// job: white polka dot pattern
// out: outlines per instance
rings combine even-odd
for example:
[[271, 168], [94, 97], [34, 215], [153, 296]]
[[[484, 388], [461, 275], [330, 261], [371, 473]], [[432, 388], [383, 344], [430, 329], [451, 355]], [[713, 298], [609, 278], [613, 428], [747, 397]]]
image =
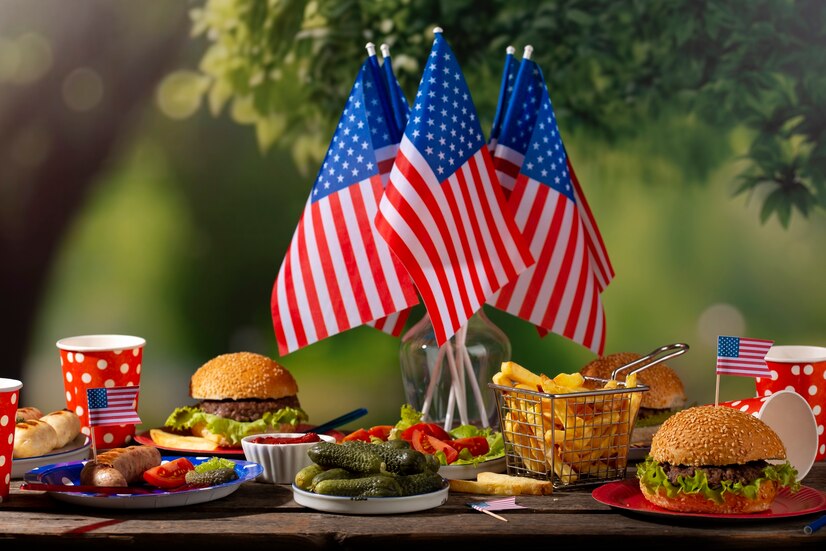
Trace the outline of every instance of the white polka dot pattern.
[[[140, 385], [140, 371], [138, 367], [141, 363], [143, 346], [132, 349], [74, 352], [60, 349], [67, 408], [76, 412], [81, 419], [83, 434], [90, 435], [86, 390], [92, 388], [109, 388]], [[130, 441], [135, 432], [135, 425], [124, 425], [120, 426], [99, 426], [94, 428], [95, 444], [99, 450], [121, 446]]]
[[[766, 362], [772, 374], [771, 378], [756, 378], [757, 395], [768, 396], [781, 390], [793, 390], [803, 397], [812, 409], [816, 422], [818, 438], [818, 450], [816, 461], [826, 460], [826, 435], [823, 430], [826, 425], [826, 415], [824, 411], [826, 404], [826, 360], [820, 361], [811, 361], [815, 357], [811, 356], [809, 360], [795, 360], [791, 359], [780, 361], [767, 358]], [[815, 347], [807, 347], [817, 355], [823, 350]]]
[[0, 478], [3, 482], [0, 486], [0, 502], [5, 501], [8, 497], [9, 493], [10, 475], [12, 467], [12, 462], [14, 435], [14, 420], [16, 415], [19, 390], [0, 392], [0, 432], [3, 436], [0, 439]]

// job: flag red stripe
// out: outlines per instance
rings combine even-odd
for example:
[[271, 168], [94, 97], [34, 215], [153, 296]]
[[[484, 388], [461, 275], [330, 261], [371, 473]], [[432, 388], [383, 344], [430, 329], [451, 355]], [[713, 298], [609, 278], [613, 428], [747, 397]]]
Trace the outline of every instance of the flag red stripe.
[[[314, 228], [314, 236], [321, 262], [321, 273], [325, 281], [325, 288], [329, 295], [329, 301], [327, 305], [334, 315], [336, 320], [335, 333], [342, 328], [349, 327], [343, 294], [352, 291], [347, 281], [341, 281], [336, 277], [327, 236], [323, 230], [324, 222], [320, 210], [319, 201], [311, 206], [312, 221]], [[327, 199], [332, 200], [336, 194], [331, 194]], [[347, 289], [341, 288], [348, 285]]]
[[[587, 269], [588, 265], [588, 259], [585, 253], [586, 247], [572, 242], [571, 247], [574, 255], [580, 254], [578, 276], [574, 281], [571, 281], [573, 293], [565, 293], [573, 299], [569, 310], [570, 314], [566, 323], [565, 334], [575, 337], [580, 320], [580, 317], [583, 313], [583, 300], [586, 290], [588, 275]], [[582, 339], [583, 344], [590, 348], [589, 343]]]
[[[308, 255], [308, 251], [307, 234], [313, 232], [307, 232], [306, 222], [306, 218], [312, 219], [313, 213], [313, 207], [311, 206], [299, 225], [298, 246], [296, 253], [298, 257], [302, 281], [310, 313], [310, 320], [305, 320], [306, 323], [311, 321], [314, 331], [315, 340], [325, 339], [328, 335], [325, 321], [323, 317], [320, 297], [317, 290], [313, 276], [313, 268]], [[322, 272], [324, 269], [323, 264], [320, 268]]]
[[567, 166], [574, 188], [576, 201], [581, 213], [583, 214], [582, 219], [588, 235], [587, 244], [594, 260], [592, 268], [596, 268], [599, 273], [597, 278], [601, 292], [613, 278], [615, 274], [602, 237], [601, 233], [598, 229], [595, 219], [573, 168], [569, 156], [567, 159]]
[[[368, 300], [355, 300], [354, 296], [367, 298], [367, 293], [359, 269], [360, 265], [354, 265], [346, 260], [364, 258], [356, 249], [356, 245], [350, 235], [346, 220], [345, 210], [342, 206], [340, 194], [334, 193], [327, 197], [331, 216], [323, 221], [328, 231], [335, 232], [338, 238], [336, 255], [330, 254], [332, 269], [338, 267], [339, 272], [334, 271], [332, 275], [342, 293], [348, 293], [347, 299], [340, 301], [342, 312], [345, 317], [344, 323], [339, 323], [339, 328], [349, 328], [358, 324], [360, 320], [367, 320], [374, 319], [379, 313], [372, 313]], [[355, 184], [348, 187], [343, 193], [352, 198], [354, 189], [358, 189], [359, 184]], [[348, 312], [355, 305], [356, 312]], [[328, 246], [334, 245], [328, 242]]]
[[[468, 241], [466, 232], [459, 226], [458, 231], [453, 232], [453, 240], [458, 241], [457, 247], [448, 247], [449, 254], [453, 253], [451, 257], [452, 266], [456, 272], [456, 279], [459, 289], [458, 294], [461, 304], [463, 316], [470, 317], [474, 311], [470, 301], [470, 296], [477, 296], [481, 291], [480, 282], [474, 270], [463, 269], [469, 264], [468, 260], [473, 258]], [[466, 200], [462, 196], [463, 188], [467, 185], [459, 169], [446, 183], [442, 184], [442, 190], [444, 194], [446, 205], [450, 213], [450, 219], [457, 221], [461, 220], [461, 211], [466, 211], [468, 207]], [[456, 187], [460, 188], [458, 198], [454, 193]], [[457, 253], [462, 255], [460, 260]], [[455, 177], [456, 183], [452, 182]]]

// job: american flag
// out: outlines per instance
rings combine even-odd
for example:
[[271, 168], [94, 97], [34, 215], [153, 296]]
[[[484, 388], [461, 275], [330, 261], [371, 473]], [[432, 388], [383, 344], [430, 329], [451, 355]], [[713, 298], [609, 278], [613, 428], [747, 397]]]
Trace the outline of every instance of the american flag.
[[765, 361], [765, 356], [773, 345], [773, 341], [729, 336], [718, 336], [718, 345], [716, 371], [717, 375], [723, 374], [728, 375], [756, 377], [766, 377], [772, 375]]
[[139, 386], [129, 387], [93, 388], [87, 389], [87, 405], [90, 426], [99, 426], [125, 424], [137, 424], [141, 422], [136, 410], [136, 405]]
[[492, 297], [489, 303], [536, 325], [540, 333], [555, 332], [602, 355], [605, 343], [606, 324], [600, 293], [613, 275], [598, 229], [584, 200], [581, 190], [573, 178], [567, 154], [561, 139], [551, 100], [541, 71], [537, 64], [525, 56], [522, 60], [496, 151], [496, 163], [505, 169], [503, 179], [508, 178], [512, 185], [509, 205], [516, 218], [517, 225], [529, 243], [536, 263]]
[[377, 233], [373, 224], [384, 189], [383, 179], [392, 166], [397, 149], [398, 137], [386, 88], [375, 55], [370, 55], [361, 67], [273, 287], [271, 306], [272, 319], [280, 354], [285, 354], [346, 330], [404, 310], [418, 303], [414, 286], [401, 264]]
[[488, 144], [492, 154], [495, 150], [496, 146], [507, 107], [515, 82], [519, 66], [514, 57], [515, 49], [512, 45], [506, 48], [506, 55], [496, 110]]
[[[380, 47], [383, 55], [382, 71], [384, 75], [394, 116], [396, 127], [400, 136], [403, 132], [409, 118], [410, 106], [398, 81], [393, 70], [389, 46], [384, 44]], [[373, 321], [366, 324], [394, 336], [400, 335], [412, 310], [408, 308]], [[380, 167], [383, 184], [386, 185], [393, 163], [386, 163]]]
[[491, 159], [469, 90], [455, 56], [444, 38], [437, 32], [385, 194], [380, 203], [376, 224], [379, 232], [402, 262], [415, 283], [431, 319], [438, 345], [445, 343], [493, 293], [524, 270], [533, 261], [526, 243], [518, 231], [494, 172]]

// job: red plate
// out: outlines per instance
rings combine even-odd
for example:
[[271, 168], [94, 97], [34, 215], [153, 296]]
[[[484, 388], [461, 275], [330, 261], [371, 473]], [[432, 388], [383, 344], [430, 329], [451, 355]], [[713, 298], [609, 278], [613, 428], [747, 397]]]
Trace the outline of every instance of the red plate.
[[[245, 456], [242, 447], [234, 448], [228, 448], [220, 447], [214, 450], [197, 450], [160, 446], [151, 439], [150, 433], [148, 430], [135, 435], [134, 440], [140, 444], [152, 446], [156, 447], [160, 449], [187, 455], [228, 457], [228, 458]], [[325, 433], [332, 436], [334, 436], [339, 442], [345, 435], [334, 429]], [[315, 425], [302, 424], [298, 426], [299, 431], [310, 431]]]
[[793, 494], [785, 487], [780, 490], [774, 501], [770, 510], [756, 513], [744, 514], [718, 514], [677, 512], [664, 509], [653, 504], [646, 500], [639, 488], [639, 481], [632, 479], [604, 484], [592, 491], [592, 497], [599, 502], [609, 506], [625, 510], [648, 515], [707, 518], [727, 520], [731, 519], [760, 520], [807, 515], [813, 513], [826, 510], [826, 494], [810, 487], [801, 486], [801, 490]]

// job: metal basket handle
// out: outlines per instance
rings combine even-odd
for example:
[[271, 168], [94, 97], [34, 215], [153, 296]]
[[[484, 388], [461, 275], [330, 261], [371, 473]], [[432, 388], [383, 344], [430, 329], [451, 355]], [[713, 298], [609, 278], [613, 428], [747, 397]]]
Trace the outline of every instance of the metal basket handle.
[[690, 347], [684, 343], [676, 343], [668, 345], [662, 346], [654, 350], [648, 354], [627, 364], [618, 367], [611, 372], [611, 380], [616, 380], [617, 374], [624, 370], [643, 364], [626, 375], [626, 379], [629, 375], [637, 373], [671, 358], [684, 354]]

